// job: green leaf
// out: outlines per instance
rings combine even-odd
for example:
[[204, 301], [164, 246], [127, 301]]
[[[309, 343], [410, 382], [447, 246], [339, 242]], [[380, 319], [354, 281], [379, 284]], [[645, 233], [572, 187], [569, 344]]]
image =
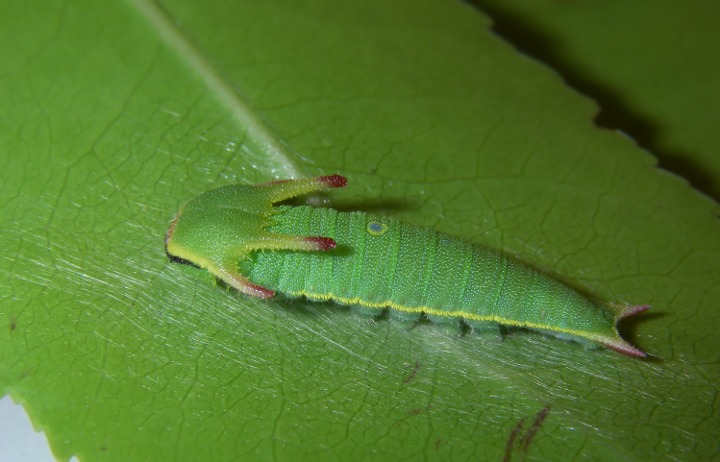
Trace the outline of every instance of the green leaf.
[[[596, 105], [566, 86], [553, 71], [521, 55], [487, 29], [490, 21], [479, 11], [458, 2], [307, 2], [189, 1], [102, 3], [81, 0], [57, 5], [6, 0], [0, 31], [0, 100], [5, 110], [0, 133], [0, 214], [3, 218], [0, 293], [0, 386], [26, 408], [61, 460], [77, 454], [83, 460], [233, 460], [436, 459], [440, 460], [707, 459], [717, 450], [718, 312], [718, 207], [681, 179], [656, 168], [654, 159], [626, 138], [592, 125]], [[331, 194], [332, 206], [391, 214], [502, 250], [608, 300], [653, 304], [652, 312], [624, 325], [627, 338], [655, 356], [646, 362], [530, 333], [514, 332], [501, 342], [425, 324], [408, 331], [387, 320], [371, 322], [333, 304], [253, 300], [217, 286], [201, 271], [167, 262], [163, 249], [163, 234], [179, 203], [214, 186], [334, 172], [347, 175], [349, 187]]]
[[716, 122], [720, 117], [720, 94], [717, 83], [720, 79], [720, 56], [716, 51], [720, 38], [720, 28], [716, 27], [720, 4], [712, 0], [694, 0], [689, 3], [676, 0], [658, 0], [649, 4], [642, 2], [581, 0], [569, 3], [550, 0], [471, 0], [494, 18], [493, 29], [513, 42], [518, 48], [550, 65], [559, 72], [570, 85], [601, 103], [601, 110], [596, 119], [601, 126], [622, 130], [659, 158], [661, 166], [684, 176], [694, 186], [716, 200], [720, 199], [720, 158], [716, 153], [720, 138]]

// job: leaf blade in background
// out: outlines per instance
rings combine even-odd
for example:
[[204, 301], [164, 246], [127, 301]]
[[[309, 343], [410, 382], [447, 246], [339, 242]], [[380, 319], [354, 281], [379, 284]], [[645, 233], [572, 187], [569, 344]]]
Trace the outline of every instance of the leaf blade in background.
[[[2, 238], [0, 301], [7, 328], [0, 336], [0, 356], [10, 363], [0, 373], [4, 390], [23, 403], [62, 459], [74, 454], [89, 460], [380, 458], [498, 459], [637, 458], [712, 454], [717, 441], [713, 431], [712, 384], [717, 375], [717, 340], [707, 330], [716, 320], [717, 208], [676, 178], [653, 167], [654, 160], [623, 137], [592, 127], [595, 106], [564, 86], [554, 73], [520, 56], [486, 30], [488, 20], [468, 6], [451, 2], [349, 3], [339, 10], [333, 2], [176, 2], [99, 5], [80, 1], [37, 14], [18, 4], [12, 12], [18, 24], [0, 43], [22, 43], [3, 64], [1, 98], [16, 110], [0, 146], [8, 155], [0, 210], [12, 225]], [[162, 251], [162, 235], [179, 202], [217, 185], [332, 172], [347, 174], [351, 186], [332, 195], [336, 207], [376, 209], [504, 250], [605, 298], [653, 304], [655, 313], [635, 322], [634, 341], [661, 359], [644, 362], [531, 334], [515, 333], [497, 345], [477, 335], [463, 336], [429, 324], [408, 332], [388, 321], [370, 322], [334, 305], [256, 301], [214, 286], [200, 271], [168, 263]]]
[[472, 0], [484, 11], [492, 16], [497, 33], [511, 41], [520, 50], [546, 63], [558, 71], [569, 84], [584, 94], [599, 101], [602, 108], [596, 119], [600, 126], [624, 131], [659, 158], [660, 166], [686, 178], [692, 185], [717, 201], [720, 196], [720, 164], [715, 148], [720, 142], [714, 121], [719, 118], [720, 94], [717, 89], [717, 82], [720, 78], [720, 60], [714, 51], [720, 40], [720, 35], [714, 24], [720, 10], [716, 2], [703, 0], [688, 3], [668, 0], [648, 4], [617, 1], [600, 2], [591, 0], [570, 3], [526, 1], [497, 2], [490, 0]]

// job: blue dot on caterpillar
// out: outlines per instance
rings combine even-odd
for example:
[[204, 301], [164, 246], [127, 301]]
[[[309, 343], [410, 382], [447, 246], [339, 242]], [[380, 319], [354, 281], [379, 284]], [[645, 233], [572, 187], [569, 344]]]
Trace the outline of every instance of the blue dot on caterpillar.
[[373, 221], [367, 224], [367, 231], [370, 235], [375, 236], [380, 236], [384, 234], [388, 229], [388, 225], [380, 222]]

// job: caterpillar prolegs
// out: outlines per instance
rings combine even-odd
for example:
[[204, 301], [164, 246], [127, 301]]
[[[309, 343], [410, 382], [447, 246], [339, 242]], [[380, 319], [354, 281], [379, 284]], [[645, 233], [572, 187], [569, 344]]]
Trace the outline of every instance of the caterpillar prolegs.
[[345, 187], [346, 179], [338, 174], [308, 179], [280, 181], [255, 185], [236, 185], [218, 188], [199, 195], [183, 206], [172, 221], [165, 240], [166, 252], [170, 259], [207, 269], [213, 275], [241, 292], [254, 297], [271, 298], [278, 292], [290, 297], [305, 297], [311, 300], [328, 300], [347, 305], [355, 305], [380, 312], [385, 309], [404, 319], [417, 319], [424, 314], [431, 320], [460, 319], [474, 329], [500, 325], [531, 329], [578, 342], [588, 347], [600, 345], [631, 356], [644, 357], [645, 353], [623, 340], [616, 329], [618, 321], [646, 310], [650, 306], [630, 306], [607, 303], [590, 298], [549, 276], [500, 253], [427, 228], [410, 225], [393, 218], [377, 216], [362, 212], [341, 212], [325, 207], [274, 205], [279, 201], [322, 189]]

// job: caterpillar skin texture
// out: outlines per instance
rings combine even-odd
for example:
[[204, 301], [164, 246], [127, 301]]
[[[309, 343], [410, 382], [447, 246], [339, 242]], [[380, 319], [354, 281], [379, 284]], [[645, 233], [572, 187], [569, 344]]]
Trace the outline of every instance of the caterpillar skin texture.
[[219, 188], [200, 195], [183, 206], [173, 219], [165, 239], [166, 253], [171, 260], [191, 264], [204, 269], [239, 291], [254, 297], [269, 298], [279, 292], [289, 296], [361, 306], [370, 311], [389, 308], [394, 317], [409, 320], [418, 319], [423, 313], [431, 320], [463, 321], [473, 328], [481, 329], [501, 325], [532, 329], [578, 342], [588, 347], [600, 345], [631, 356], [644, 357], [645, 353], [623, 340], [616, 329], [618, 321], [646, 310], [649, 306], [616, 305], [591, 299], [551, 277], [500, 253], [430, 229], [407, 224], [392, 218], [374, 216], [363, 212], [340, 212], [327, 208], [276, 206], [277, 202], [306, 193], [345, 186], [347, 180], [339, 174], [308, 179], [281, 181], [255, 185], [237, 185]]

